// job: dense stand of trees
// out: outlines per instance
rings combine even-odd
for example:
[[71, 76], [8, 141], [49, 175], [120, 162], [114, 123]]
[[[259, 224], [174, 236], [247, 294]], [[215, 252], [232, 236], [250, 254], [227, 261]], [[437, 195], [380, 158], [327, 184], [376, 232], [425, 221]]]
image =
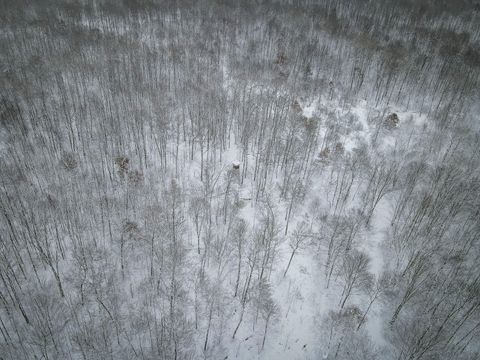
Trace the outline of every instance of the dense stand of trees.
[[[473, 1], [361, 1], [333, 0], [305, 1], [4, 1], [0, 4], [0, 359], [222, 359], [238, 357], [243, 345], [261, 358], [274, 342], [283, 343], [278, 330], [302, 295], [279, 295], [276, 289], [289, 279], [302, 256], [312, 256], [322, 285], [314, 291], [334, 297], [330, 307], [307, 316], [314, 318], [315, 343], [303, 346], [315, 359], [476, 359], [480, 352], [480, 134], [478, 108], [480, 77], [480, 7]], [[318, 109], [309, 117], [304, 110], [312, 100]], [[232, 168], [232, 150], [242, 166]], [[378, 331], [367, 325], [375, 315]], [[413, 115], [391, 115], [393, 108]], [[367, 116], [358, 115], [362, 105]]]

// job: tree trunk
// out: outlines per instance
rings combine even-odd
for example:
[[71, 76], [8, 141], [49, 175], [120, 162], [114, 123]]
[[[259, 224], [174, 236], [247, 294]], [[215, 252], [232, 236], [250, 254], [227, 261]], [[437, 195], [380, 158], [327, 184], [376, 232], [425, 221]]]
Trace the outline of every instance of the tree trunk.
[[294, 249], [291, 254], [289, 261], [284, 273], [283, 277], [285, 277], [287, 272], [288, 271], [291, 264], [293, 258], [297, 249]]

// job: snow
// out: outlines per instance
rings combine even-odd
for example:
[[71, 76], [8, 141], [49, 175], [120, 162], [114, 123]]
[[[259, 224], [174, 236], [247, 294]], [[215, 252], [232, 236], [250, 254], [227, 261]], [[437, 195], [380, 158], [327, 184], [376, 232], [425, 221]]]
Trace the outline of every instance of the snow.
[[[281, 246], [278, 271], [272, 278], [275, 300], [280, 306], [281, 320], [267, 340], [265, 348], [261, 354], [257, 353], [259, 347], [254, 345], [237, 347], [236, 359], [317, 359], [320, 354], [327, 354], [326, 349], [318, 349], [318, 330], [314, 319], [327, 314], [329, 310], [337, 310], [340, 290], [334, 283], [326, 290], [325, 276], [322, 267], [313, 251], [304, 250], [296, 254], [285, 278], [282, 273], [287, 265], [291, 250], [285, 241]], [[391, 199], [386, 195], [378, 204], [372, 218], [368, 233], [364, 234], [358, 246], [370, 256], [370, 271], [376, 278], [381, 275], [385, 262], [382, 249], [392, 214]], [[369, 114], [374, 111], [365, 100], [348, 109], [343, 109], [336, 104], [322, 103], [323, 107], [340, 114], [353, 113], [361, 126], [344, 139], [346, 152], [352, 151], [361, 142], [369, 142], [374, 130], [369, 122]], [[369, 313], [365, 328], [376, 346], [382, 346], [386, 344], [383, 333], [384, 320], [378, 308], [374, 305]], [[397, 112], [400, 118], [400, 127], [405, 119], [410, 119], [414, 126], [420, 127], [425, 125], [425, 116], [413, 113]], [[378, 151], [392, 151], [396, 144], [398, 134], [384, 134]], [[302, 104], [303, 115], [310, 118], [318, 111], [319, 99], [313, 99], [308, 105]], [[322, 178], [312, 179], [313, 186], [307, 199], [313, 199], [316, 194], [321, 195], [324, 186]], [[251, 221], [255, 219], [253, 208], [246, 208], [243, 217]], [[321, 209], [329, 204], [320, 196]], [[367, 302], [354, 296], [352, 302], [359, 301], [363, 305]], [[320, 137], [324, 136], [325, 130], [320, 128]], [[296, 218], [290, 225], [290, 229], [294, 229]], [[301, 210], [296, 213], [302, 214]]]
[[361, 124], [365, 132], [369, 129], [368, 116], [369, 112], [368, 111], [368, 105], [366, 101], [367, 100], [363, 100], [358, 102], [359, 103], [355, 106], [351, 108], [351, 112], [357, 116], [359, 121]]
[[[264, 326], [263, 321], [259, 319], [256, 323], [253, 315], [246, 310], [245, 317], [235, 339], [226, 340], [224, 344], [229, 359], [317, 359], [321, 356], [327, 354], [328, 350], [319, 348], [319, 325], [318, 320], [333, 310], [338, 310], [341, 288], [334, 280], [326, 287], [324, 256], [319, 256], [312, 248], [302, 249], [297, 252], [285, 277], [283, 275], [291, 254], [287, 235], [280, 243], [274, 271], [270, 278], [273, 294], [273, 298], [279, 309], [277, 318], [271, 321], [264, 349], [261, 350]], [[353, 116], [354, 121], [351, 125], [352, 130], [341, 138], [348, 154], [362, 144], [371, 145], [375, 130], [375, 124], [369, 119], [380, 112], [365, 101], [360, 101], [349, 107], [319, 98], [315, 98], [301, 103], [303, 117], [311, 118], [325, 112], [334, 114], [341, 119]], [[377, 277], [381, 274], [385, 263], [382, 248], [389, 227], [391, 215], [391, 197], [385, 196], [377, 205], [367, 232], [358, 236], [356, 246], [370, 256], [370, 272]], [[305, 202], [295, 213], [289, 224], [290, 234], [304, 214], [309, 212], [309, 207], [314, 200], [318, 202], [318, 207], [322, 213], [328, 214], [331, 207], [329, 198], [333, 194], [324, 194], [324, 189], [328, 187], [330, 170], [320, 172], [313, 178]], [[255, 161], [253, 154], [248, 154], [247, 176], [242, 186], [235, 186], [239, 198], [243, 203], [239, 216], [247, 222], [249, 230], [258, 227], [259, 211], [254, 198], [255, 183], [253, 179], [253, 165]], [[409, 126], [421, 127], [425, 125], [425, 117], [418, 114], [397, 111], [400, 121], [399, 127], [391, 132], [384, 132], [379, 138], [376, 150], [379, 153], [394, 151], [397, 140]], [[214, 168], [215, 177], [221, 178], [233, 166], [246, 166], [238, 159], [242, 158], [242, 150], [232, 138], [229, 142], [230, 146], [221, 153], [221, 163]], [[376, 346], [386, 345], [382, 327], [385, 322], [378, 308], [374, 305], [369, 313], [365, 328]], [[197, 152], [192, 163], [185, 164], [184, 170], [188, 175], [184, 182], [187, 188], [197, 182], [199, 186], [200, 156]], [[285, 229], [285, 220], [283, 215], [288, 204], [279, 197], [278, 189], [271, 187], [270, 191], [279, 214], [277, 220], [281, 229]], [[349, 302], [364, 309], [368, 300], [365, 295], [353, 294]], [[327, 135], [326, 126], [319, 126], [319, 146], [317, 153], [321, 150], [322, 139]], [[240, 307], [236, 305], [232, 314], [232, 327], [237, 324]], [[358, 199], [352, 197], [348, 208], [358, 207]], [[188, 149], [181, 144], [179, 148], [180, 153], [188, 153]], [[228, 328], [227, 333], [233, 333], [234, 328]], [[229, 81], [225, 70], [225, 81]]]
[[317, 108], [319, 99], [317, 98], [316, 98], [307, 105], [305, 104], [300, 103], [302, 110], [303, 117], [304, 116], [308, 118], [312, 118], [314, 115]]

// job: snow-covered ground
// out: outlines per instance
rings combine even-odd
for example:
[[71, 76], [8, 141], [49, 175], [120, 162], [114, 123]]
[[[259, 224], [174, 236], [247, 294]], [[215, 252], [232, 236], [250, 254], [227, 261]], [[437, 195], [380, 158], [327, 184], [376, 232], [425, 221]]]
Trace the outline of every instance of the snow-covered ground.
[[[273, 297], [279, 311], [269, 326], [266, 342], [262, 351], [262, 343], [264, 324], [252, 314], [247, 312], [235, 338], [230, 339], [238, 320], [239, 304], [233, 305], [231, 326], [226, 328], [223, 345], [230, 359], [317, 359], [319, 355], [329, 353], [319, 347], [319, 320], [330, 311], [338, 310], [342, 289], [334, 279], [328, 288], [324, 269], [325, 254], [317, 251], [311, 246], [298, 250], [285, 277], [284, 272], [287, 266], [291, 253], [288, 240], [295, 226], [308, 212], [313, 199], [318, 200], [323, 212], [328, 213], [329, 195], [324, 193], [328, 186], [328, 170], [314, 174], [303, 204], [295, 211], [289, 225], [289, 235], [283, 236], [285, 221], [284, 215], [288, 204], [280, 198], [278, 189], [273, 186], [269, 188], [280, 216], [277, 217], [282, 233], [274, 269], [269, 279], [272, 287]], [[303, 116], [307, 118], [321, 117], [329, 113], [340, 119], [350, 119], [350, 132], [341, 138], [347, 155], [353, 153], [357, 147], [364, 145], [374, 148], [379, 157], [394, 153], [397, 141], [402, 138], [408, 136], [408, 131], [420, 131], [426, 124], [425, 115], [389, 109], [388, 113], [396, 112], [401, 120], [399, 127], [390, 132], [384, 132], [376, 138], [377, 145], [373, 144], [378, 125], [378, 119], [384, 115], [363, 100], [350, 107], [341, 106], [337, 103], [323, 98], [315, 98], [301, 103]], [[385, 261], [382, 248], [390, 223], [392, 213], [391, 198], [385, 195], [378, 204], [371, 219], [367, 232], [359, 235], [355, 242], [356, 247], [370, 257], [370, 272], [376, 278], [381, 275]], [[255, 183], [252, 178], [253, 166], [255, 160], [253, 154], [249, 154], [247, 176], [242, 186], [235, 187], [244, 203], [240, 215], [247, 223], [250, 229], [256, 229], [259, 215], [254, 199]], [[365, 327], [374, 344], [380, 347], [385, 345], [382, 326], [385, 322], [379, 309], [374, 305], [368, 315]], [[245, 165], [238, 160], [242, 158], [242, 151], [231, 139], [229, 148], [221, 154], [222, 159], [221, 164], [216, 167], [216, 176], [223, 176], [234, 164]], [[200, 170], [198, 153], [193, 161], [187, 165], [190, 180], [185, 180], [186, 184], [198, 181]], [[369, 300], [363, 294], [354, 294], [349, 302], [364, 310]], [[320, 127], [317, 155], [322, 148], [322, 138], [326, 133], [326, 128]], [[355, 198], [349, 206], [354, 208], [359, 200]], [[199, 343], [203, 334], [200, 334]]]

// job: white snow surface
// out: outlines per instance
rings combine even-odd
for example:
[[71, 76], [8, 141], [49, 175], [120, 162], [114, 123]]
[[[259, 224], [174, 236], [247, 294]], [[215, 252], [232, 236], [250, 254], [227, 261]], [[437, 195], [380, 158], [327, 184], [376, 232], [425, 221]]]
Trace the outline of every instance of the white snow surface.
[[[274, 271], [270, 278], [274, 300], [279, 309], [278, 315], [269, 327], [265, 348], [261, 350], [264, 326], [261, 319], [254, 325], [253, 315], [247, 313], [234, 340], [230, 338], [238, 321], [239, 305], [235, 306], [230, 328], [225, 329], [224, 346], [229, 359], [316, 359], [327, 354], [327, 350], [318, 348], [319, 331], [317, 319], [325, 315], [331, 310], [338, 310], [341, 289], [333, 280], [328, 289], [325, 281], [324, 261], [310, 248], [299, 250], [295, 256], [286, 276], [282, 276], [291, 254], [287, 235], [280, 243]], [[318, 116], [321, 112], [329, 111], [341, 116], [351, 114], [354, 119], [354, 130], [342, 139], [347, 153], [351, 153], [362, 143], [371, 144], [375, 131], [375, 125], [372, 119], [379, 113], [364, 100], [346, 108], [324, 99], [315, 98], [301, 103], [304, 117], [311, 118]], [[385, 196], [379, 203], [374, 213], [368, 233], [361, 235], [356, 243], [359, 249], [366, 252], [371, 259], [370, 267], [372, 275], [380, 276], [385, 262], [382, 252], [382, 246], [390, 221], [391, 209], [389, 197]], [[329, 204], [327, 195], [322, 190], [328, 178], [327, 171], [313, 179], [302, 208], [296, 210], [289, 227], [291, 233], [304, 214], [308, 211], [309, 200], [317, 199], [320, 205], [327, 213]], [[380, 152], [387, 153], [394, 150], [396, 140], [407, 125], [422, 128], [426, 124], [424, 115], [397, 111], [401, 124], [391, 133], [384, 133], [379, 145]], [[254, 183], [251, 176], [247, 176], [242, 186], [238, 187], [239, 197], [245, 200], [241, 215], [251, 229], [257, 227], [258, 215], [253, 196]], [[373, 306], [369, 314], [365, 327], [374, 344], [379, 347], [385, 344], [382, 326], [385, 322], [377, 308]], [[242, 151], [231, 139], [229, 148], [222, 153], [222, 165], [215, 170], [218, 174], [225, 173], [233, 164], [246, 165], [237, 160], [242, 158]], [[279, 226], [284, 228], [284, 215], [287, 204], [280, 199], [278, 191], [274, 191], [274, 202], [277, 207]], [[193, 164], [189, 164], [190, 181], [198, 181], [200, 169], [198, 155]], [[365, 296], [354, 294], [348, 303], [357, 305], [360, 309], [364, 309], [367, 303]], [[254, 158], [253, 154], [248, 154], [248, 173], [251, 175]], [[204, 334], [200, 332], [196, 343], [202, 344]], [[319, 128], [320, 137], [325, 136], [325, 128]], [[322, 149], [320, 144], [317, 153]], [[355, 206], [354, 200], [350, 206]], [[318, 143], [322, 144], [321, 137]]]

